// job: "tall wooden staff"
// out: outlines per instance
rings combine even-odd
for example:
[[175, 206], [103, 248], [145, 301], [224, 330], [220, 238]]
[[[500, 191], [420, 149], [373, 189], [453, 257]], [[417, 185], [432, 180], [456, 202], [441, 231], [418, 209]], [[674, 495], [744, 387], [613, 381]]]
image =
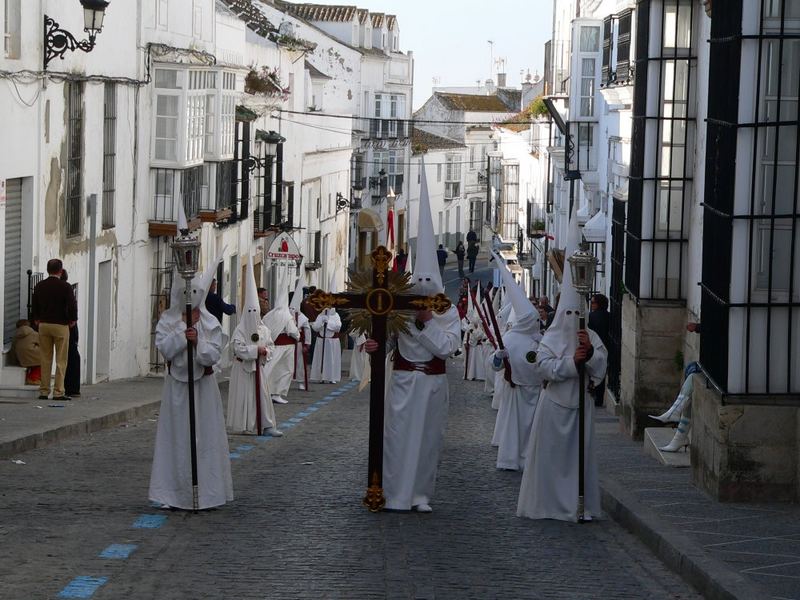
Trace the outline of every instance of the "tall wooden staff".
[[[501, 350], [505, 349], [502, 339], [502, 335], [499, 328], [494, 311], [494, 308], [491, 302], [486, 302], [486, 310], [489, 315], [493, 329], [494, 329], [497, 342], [496, 341], [497, 347]], [[513, 383], [510, 363], [507, 357], [503, 358], [504, 374], [504, 378], [509, 384], [513, 389], [516, 385]]]
[[[192, 280], [197, 270], [199, 258], [200, 240], [190, 235], [181, 203], [180, 205], [178, 225], [181, 235], [175, 239], [172, 245], [173, 253], [179, 274], [185, 281], [185, 314], [187, 331], [193, 327], [192, 290]], [[190, 445], [193, 511], [198, 511], [199, 505], [197, 455], [196, 436], [196, 416], [195, 411], [193, 362], [194, 346], [193, 342], [187, 339], [187, 364], [190, 436]]]
[[[583, 246], [568, 258], [573, 286], [582, 299], [582, 305], [579, 320], [579, 330], [586, 330], [586, 297], [592, 288], [594, 279], [597, 259]], [[579, 383], [579, 473], [578, 484], [578, 501], [577, 514], [578, 522], [584, 522], [585, 504], [584, 500], [585, 494], [585, 389], [586, 385], [585, 376], [585, 365], [583, 361], [578, 365]]]

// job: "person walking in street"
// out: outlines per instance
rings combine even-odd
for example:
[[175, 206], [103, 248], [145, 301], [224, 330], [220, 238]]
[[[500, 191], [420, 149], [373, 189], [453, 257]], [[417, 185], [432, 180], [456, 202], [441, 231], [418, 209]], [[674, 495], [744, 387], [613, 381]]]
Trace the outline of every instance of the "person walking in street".
[[219, 294], [216, 293], [217, 287], [217, 281], [215, 277], [212, 281], [206, 301], [206, 308], [221, 324], [223, 314], [232, 315], [237, 311], [235, 305], [226, 303]]
[[[191, 510], [193, 506], [189, 409], [188, 344], [192, 344], [198, 485], [198, 509], [207, 509], [222, 505], [233, 500], [233, 492], [228, 441], [219, 387], [213, 367], [221, 357], [223, 338], [221, 326], [215, 317], [208, 312], [205, 306], [205, 299], [213, 273], [213, 265], [203, 275], [192, 280], [192, 298], [191, 327], [187, 327], [182, 285], [172, 286], [170, 308], [162, 313], [156, 328], [155, 345], [168, 363], [159, 413], [149, 491], [149, 499], [163, 507]], [[172, 281], [179, 281], [176, 274]]]
[[295, 360], [296, 344], [301, 336], [294, 318], [289, 308], [288, 291], [284, 284], [279, 284], [275, 297], [275, 306], [263, 317], [262, 321], [272, 334], [275, 346], [272, 353], [272, 358], [267, 369], [272, 402], [285, 405], [295, 369]]
[[457, 260], [459, 277], [464, 278], [464, 261], [466, 253], [466, 250], [462, 241], [459, 241], [454, 251]]
[[278, 438], [284, 434], [276, 428], [276, 418], [271, 396], [268, 373], [268, 366], [275, 350], [272, 333], [258, 316], [260, 311], [251, 259], [248, 261], [245, 297], [241, 318], [231, 340], [235, 360], [231, 367], [226, 424], [229, 432], [261, 435], [265, 433]]
[[468, 242], [467, 255], [469, 267], [469, 273], [474, 273], [476, 260], [479, 252], [479, 244], [475, 241]]
[[[383, 485], [387, 510], [415, 510], [421, 513], [433, 512], [430, 503], [433, 495], [448, 413], [449, 391], [446, 370], [446, 360], [459, 348], [460, 336], [458, 316], [455, 306], [438, 316], [427, 310], [418, 310], [408, 332], [399, 334], [393, 357], [393, 371], [386, 391], [383, 460]], [[425, 172], [423, 162], [420, 197], [419, 230], [416, 259], [412, 278], [414, 294], [429, 295], [443, 292], [444, 288], [436, 263], [434, 235]], [[371, 353], [378, 349], [378, 343], [373, 339], [366, 341], [366, 350]]]
[[260, 316], [262, 319], [268, 313], [270, 309], [270, 305], [268, 297], [268, 292], [266, 288], [260, 287], [256, 289], [259, 300]]
[[[81, 359], [79, 351], [79, 334], [77, 322], [69, 328], [69, 338], [67, 363], [64, 382], [65, 392], [66, 396], [73, 397], [80, 397], [80, 380], [81, 382], [80, 367]], [[61, 279], [68, 284], [68, 271], [62, 269]]]
[[41, 357], [41, 378], [39, 399], [48, 399], [50, 393], [52, 365], [55, 353], [56, 370], [53, 391], [53, 400], [70, 400], [65, 391], [65, 379], [69, 348], [69, 328], [76, 324], [78, 318], [77, 303], [71, 286], [66, 282], [61, 280], [63, 265], [60, 259], [54, 258], [47, 262], [48, 277], [35, 286], [32, 301], [32, 313], [34, 321], [38, 325]]
[[397, 252], [396, 261], [396, 265], [397, 269], [396, 270], [402, 273], [406, 271], [408, 255], [401, 246]]
[[[588, 388], [590, 381], [598, 381], [606, 375], [607, 352], [599, 336], [590, 329], [579, 329], [579, 317], [585, 303], [573, 286], [570, 270], [565, 268], [560, 296], [553, 322], [546, 331], [538, 347], [536, 361], [543, 379], [547, 381], [536, 407], [518, 500], [517, 516], [535, 519], [554, 519], [576, 522], [579, 518], [578, 509], [580, 470], [579, 444], [580, 418], [580, 369], [585, 369], [583, 406], [585, 411], [584, 518], [589, 519], [599, 516], [601, 511], [597, 461], [594, 445], [594, 403]], [[573, 213], [566, 245], [566, 256], [570, 256], [577, 250], [580, 239], [577, 220]]]
[[448, 253], [446, 249], [444, 249], [443, 244], [439, 244], [437, 252], [436, 251], [440, 275], [443, 281], [444, 279], [444, 270], [446, 263]]

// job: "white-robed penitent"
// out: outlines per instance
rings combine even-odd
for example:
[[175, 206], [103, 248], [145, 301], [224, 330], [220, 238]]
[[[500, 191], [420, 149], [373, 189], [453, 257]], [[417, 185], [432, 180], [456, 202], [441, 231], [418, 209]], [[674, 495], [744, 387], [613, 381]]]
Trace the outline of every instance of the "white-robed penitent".
[[[274, 348], [271, 331], [261, 322], [259, 305], [251, 258], [247, 267], [245, 287], [245, 298], [241, 313], [241, 317], [232, 339], [234, 358], [231, 368], [228, 399], [226, 424], [229, 432], [239, 434], [243, 433], [259, 435], [266, 431], [273, 434], [278, 433], [276, 429], [276, 418], [270, 392], [268, 367]], [[259, 356], [259, 348], [265, 348], [266, 354]], [[260, 412], [260, 423], [256, 423]]]
[[[383, 484], [387, 510], [409, 510], [415, 507], [421, 511], [429, 513], [447, 420], [449, 393], [445, 365], [446, 359], [458, 349], [460, 341], [460, 328], [457, 310], [452, 306], [444, 315], [434, 315], [427, 323], [409, 323], [409, 333], [398, 335], [394, 358], [393, 369], [385, 397]], [[412, 278], [414, 294], [430, 295], [442, 292], [443, 287], [436, 259], [432, 224], [425, 171], [423, 161], [418, 230], [417, 253]]]
[[349, 371], [351, 380], [360, 382], [363, 379], [366, 368], [366, 364], [370, 357], [365, 350], [364, 345], [367, 339], [363, 332], [351, 332], [349, 335], [353, 342], [353, 348], [351, 352], [350, 367]]
[[320, 313], [311, 326], [318, 334], [314, 350], [310, 377], [314, 381], [337, 383], [341, 378], [341, 346], [339, 338], [339, 334], [341, 327], [341, 319], [335, 309], [329, 308]]
[[[585, 310], [584, 302], [572, 286], [570, 270], [566, 267], [560, 298], [554, 319], [542, 338], [537, 355], [537, 363], [547, 384], [541, 394], [534, 418], [528, 454], [519, 494], [517, 515], [535, 519], [556, 519], [577, 522], [579, 463], [579, 374], [573, 356], [577, 347], [577, 336], [580, 312]], [[594, 448], [594, 401], [587, 389], [584, 395], [585, 419], [585, 459], [586, 473], [584, 487], [585, 517], [598, 517], [601, 512], [597, 464]], [[600, 339], [593, 331], [587, 329], [594, 352], [585, 364], [587, 388], [591, 380], [598, 382], [605, 376], [607, 352]], [[565, 256], [569, 256], [576, 250], [580, 234], [573, 214]]]
[[[493, 396], [495, 391], [496, 379], [496, 375], [493, 368], [493, 360], [496, 348], [496, 339], [493, 345], [490, 340], [485, 349], [486, 360], [484, 390], [488, 394]], [[494, 293], [492, 300], [484, 300], [483, 305], [488, 327], [494, 327], [490, 320], [489, 309], [487, 305], [491, 302], [496, 321], [499, 308], [500, 293], [498, 288]], [[492, 331], [492, 338], [496, 337], [496, 332]], [[503, 332], [501, 328], [500, 332], [501, 336]], [[500, 327], [499, 320], [498, 327]]]
[[294, 317], [289, 308], [287, 291], [284, 285], [279, 284], [276, 295], [274, 307], [263, 317], [263, 322], [273, 335], [274, 349], [272, 358], [267, 368], [270, 388], [273, 398], [279, 402], [285, 401], [285, 397], [288, 393], [293, 378], [296, 346], [300, 336]]
[[[149, 490], [149, 500], [161, 505], [190, 510], [193, 508], [188, 378], [188, 360], [185, 317], [183, 313], [185, 305], [182, 281], [174, 274], [170, 308], [162, 314], [156, 328], [156, 346], [167, 362], [168, 370], [165, 375], [155, 443]], [[192, 306], [200, 311], [199, 321], [193, 325], [197, 332], [197, 343], [193, 351], [193, 368], [198, 479], [198, 505], [200, 509], [212, 508], [233, 500], [233, 494], [228, 443], [220, 393], [213, 367], [220, 359], [223, 343], [223, 336], [220, 324], [205, 308], [205, 299], [216, 265], [212, 263], [203, 275], [194, 279], [192, 287]]]
[[[541, 388], [541, 372], [536, 362], [538, 346], [541, 336], [539, 331], [537, 313], [502, 261], [498, 260], [506, 291], [515, 310], [516, 320], [511, 329], [502, 336], [504, 350], [497, 350], [493, 355], [493, 370], [499, 373], [495, 393], [500, 399], [493, 440], [498, 448], [496, 465], [498, 469], [523, 470], [533, 421]], [[502, 358], [507, 358], [510, 368], [510, 377], [514, 387], [507, 381]]]
[[293, 369], [293, 380], [299, 383], [299, 388], [304, 390], [307, 389], [309, 364], [307, 364], [308, 354], [307, 350], [311, 343], [312, 335], [309, 321], [305, 314], [300, 310], [303, 296], [303, 291], [302, 278], [299, 278], [292, 298], [289, 307], [292, 314], [299, 333], [299, 337], [295, 345], [295, 355]]
[[468, 292], [468, 303], [466, 332], [464, 342], [466, 349], [465, 379], [469, 381], [483, 381], [486, 375], [485, 371], [486, 367], [485, 354], [483, 348], [486, 338], [478, 313], [473, 302], [473, 294], [470, 289]]

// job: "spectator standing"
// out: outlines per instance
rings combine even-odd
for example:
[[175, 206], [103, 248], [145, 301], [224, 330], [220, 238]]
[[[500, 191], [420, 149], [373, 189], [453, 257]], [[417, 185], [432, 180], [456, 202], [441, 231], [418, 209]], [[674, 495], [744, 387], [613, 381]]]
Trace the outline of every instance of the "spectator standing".
[[256, 289], [259, 300], [260, 316], [262, 318], [270, 311], [270, 306], [268, 297], [268, 293], [266, 288], [260, 287]]
[[437, 259], [439, 267], [440, 276], [444, 281], [444, 270], [448, 254], [447, 250], [445, 250], [442, 244], [439, 244], [437, 252]]
[[408, 255], [401, 246], [397, 253], [396, 259], [397, 271], [401, 272], [401, 273], [406, 271]]
[[475, 264], [479, 251], [479, 243], [472, 241], [468, 242], [467, 255], [469, 267], [469, 272], [474, 274]]
[[454, 251], [457, 259], [459, 277], [464, 278], [464, 261], [466, 253], [466, 250], [462, 241], [459, 241]]
[[48, 277], [35, 286], [32, 301], [32, 311], [34, 322], [38, 325], [42, 373], [39, 399], [48, 399], [51, 386], [50, 375], [55, 354], [56, 369], [55, 382], [53, 388], [53, 399], [58, 400], [69, 400], [65, 393], [64, 383], [69, 347], [69, 328], [77, 322], [77, 303], [71, 286], [60, 279], [63, 268], [62, 260], [52, 258], [47, 264]]
[[[607, 297], [599, 293], [592, 296], [590, 303], [590, 312], [588, 316], [588, 327], [598, 335], [606, 348], [610, 348], [610, 314], [608, 310], [609, 303]], [[604, 402], [605, 386], [605, 376], [599, 383], [593, 386], [592, 391], [595, 403], [595, 406], [603, 406]]]
[[[79, 351], [79, 334], [77, 322], [69, 327], [69, 342], [67, 363], [64, 382], [65, 394], [71, 397], [80, 397], [80, 365], [81, 359]], [[68, 274], [67, 270], [62, 270], [61, 280], [68, 283]]]
[[235, 305], [226, 303], [219, 294], [216, 293], [217, 287], [217, 281], [215, 277], [212, 281], [205, 303], [206, 309], [222, 324], [222, 315], [225, 314], [230, 315], [235, 314], [236, 310]]

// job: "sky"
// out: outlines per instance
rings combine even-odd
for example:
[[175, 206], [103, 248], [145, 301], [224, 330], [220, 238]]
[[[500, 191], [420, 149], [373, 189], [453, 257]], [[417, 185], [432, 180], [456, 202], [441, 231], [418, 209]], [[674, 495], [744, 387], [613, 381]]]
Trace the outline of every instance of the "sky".
[[496, 81], [497, 65], [492, 65], [492, 59], [504, 59], [508, 85], [518, 87], [522, 81], [520, 71], [543, 74], [544, 44], [550, 38], [552, 27], [552, 0], [355, 0], [344, 4], [351, 4], [376, 12], [395, 14], [399, 20], [401, 51], [414, 51], [415, 71], [413, 109], [418, 109], [430, 96], [432, 86], [475, 86], [478, 79], [484, 81], [491, 76]]

